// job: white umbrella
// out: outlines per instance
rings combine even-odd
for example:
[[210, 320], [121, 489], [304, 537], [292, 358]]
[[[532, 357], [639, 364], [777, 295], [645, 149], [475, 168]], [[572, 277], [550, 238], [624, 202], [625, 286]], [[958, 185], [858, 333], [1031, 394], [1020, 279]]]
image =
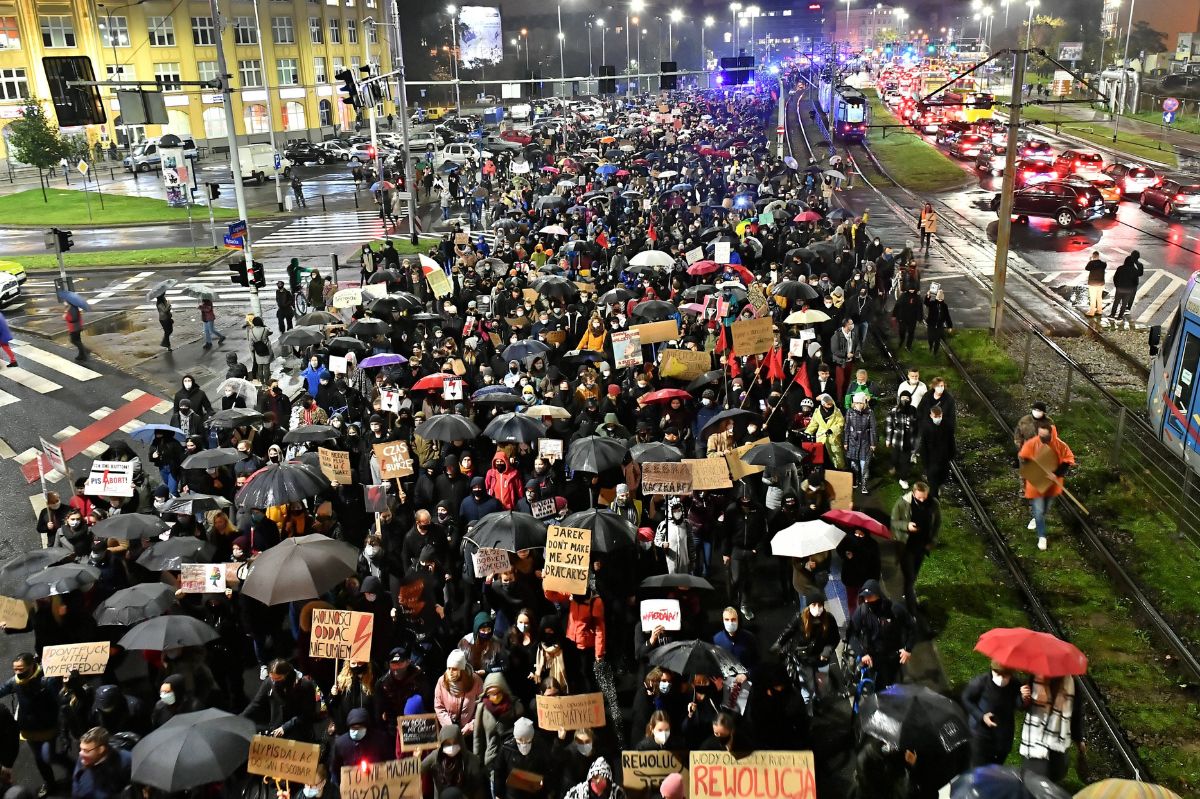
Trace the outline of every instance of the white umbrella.
[[525, 415], [536, 418], [541, 418], [547, 416], [557, 419], [572, 419], [571, 413], [567, 409], [560, 406], [545, 404], [540, 404], [527, 407], [523, 412]]
[[671, 267], [674, 263], [674, 259], [669, 253], [658, 250], [645, 250], [634, 255], [630, 260], [630, 264], [634, 266], [661, 267]]
[[184, 287], [183, 293], [202, 300], [215, 300], [218, 296], [216, 290], [212, 287], [204, 285], [189, 285]]
[[668, 170], [657, 173], [656, 177], [660, 179], [664, 179], [671, 178], [678, 176], [678, 172], [674, 170]]
[[235, 394], [244, 399], [247, 408], [253, 408], [257, 407], [257, 399], [258, 393], [256, 388], [250, 381], [239, 378], [228, 378], [220, 384], [217, 390], [217, 399], [219, 400], [224, 394], [227, 388], [233, 388]]
[[538, 233], [560, 236], [566, 236], [570, 234], [560, 225], [549, 225], [540, 229]]
[[772, 555], [788, 557], [803, 558], [835, 548], [845, 536], [845, 532], [837, 527], [824, 521], [816, 520], [804, 522], [798, 522], [779, 532], [771, 540]]

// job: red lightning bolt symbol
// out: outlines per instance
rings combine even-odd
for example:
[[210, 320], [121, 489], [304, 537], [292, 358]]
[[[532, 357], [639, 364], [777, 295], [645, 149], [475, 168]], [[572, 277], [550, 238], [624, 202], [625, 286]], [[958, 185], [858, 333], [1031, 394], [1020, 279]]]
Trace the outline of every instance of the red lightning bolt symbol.
[[[359, 617], [357, 628], [354, 634], [351, 652], [351, 659], [360, 661], [363, 659], [354, 656], [360, 653], [361, 649], [369, 644], [371, 638], [373, 626], [373, 616], [370, 614], [365, 614]], [[369, 652], [367, 654], [369, 658]]]

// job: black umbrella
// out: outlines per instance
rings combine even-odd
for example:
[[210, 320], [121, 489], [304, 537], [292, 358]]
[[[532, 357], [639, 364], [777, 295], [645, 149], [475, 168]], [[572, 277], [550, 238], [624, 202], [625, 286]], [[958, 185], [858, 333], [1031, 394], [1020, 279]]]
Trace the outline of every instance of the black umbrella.
[[699, 390], [707, 386], [720, 383], [725, 374], [723, 370], [718, 369], [707, 372], [694, 379], [686, 385], [686, 390], [691, 391]]
[[617, 287], [606, 292], [598, 299], [601, 304], [623, 303], [638, 296], [624, 287]]
[[209, 419], [210, 426], [224, 429], [247, 425], [255, 425], [264, 421], [263, 414], [255, 410], [244, 408], [231, 408], [218, 411]]
[[368, 284], [390, 283], [399, 282], [403, 277], [396, 269], [381, 269], [371, 276], [368, 281]]
[[707, 642], [698, 640], [687, 640], [664, 645], [656, 649], [650, 656], [649, 663], [682, 676], [706, 675], [712, 677], [722, 676], [728, 678], [732, 678], [739, 674], [747, 673], [747, 668], [724, 649]]
[[301, 425], [288, 431], [281, 440], [285, 443], [310, 443], [321, 442], [335, 439], [341, 434], [337, 429], [329, 425], [314, 424], [312, 425]]
[[323, 331], [316, 327], [302, 327], [293, 328], [281, 334], [279, 338], [280, 345], [291, 347], [303, 347], [321, 343], [325, 337]]
[[990, 764], [963, 773], [953, 779], [950, 788], [951, 799], [1070, 799], [1071, 794], [1044, 776], [1029, 770]]
[[242, 593], [268, 605], [274, 605], [316, 598], [356, 573], [359, 551], [350, 544], [332, 539], [320, 534], [311, 534], [284, 540], [255, 558], [242, 585]]
[[420, 312], [407, 317], [406, 316], [407, 321], [422, 322], [430, 322], [439, 321], [443, 318], [438, 314], [426, 312]]
[[252, 720], [212, 708], [179, 714], [149, 734], [135, 745], [132, 752], [132, 781], [168, 793], [182, 792], [229, 778], [247, 760], [250, 743], [256, 731]]
[[389, 330], [389, 325], [385, 322], [381, 320], [373, 318], [363, 318], [356, 321], [348, 328], [347, 332], [352, 336], [363, 336], [369, 338], [381, 335], [386, 335]]
[[566, 465], [572, 470], [596, 474], [621, 465], [628, 450], [624, 443], [615, 439], [597, 436], [589, 436], [576, 439], [571, 442], [565, 458]]
[[216, 548], [203, 540], [192, 537], [175, 537], [162, 541], [157, 541], [147, 548], [137, 559], [137, 563], [152, 571], [178, 571], [184, 563], [204, 563], [210, 561]]
[[636, 527], [622, 516], [608, 509], [592, 509], [571, 514], [562, 521], [562, 526], [589, 530], [592, 532], [591, 547], [593, 553], [608, 553], [632, 547], [636, 542]]
[[198, 451], [183, 460], [181, 467], [185, 469], [200, 469], [215, 468], [236, 463], [242, 460], [244, 456], [237, 449], [230, 447], [218, 448]]
[[701, 436], [706, 436], [709, 431], [727, 420], [732, 420], [737, 424], [743, 424], [753, 420], [761, 420], [761, 415], [750, 411], [739, 408], [735, 408], [722, 411], [714, 416], [705, 426], [701, 431]]
[[754, 447], [747, 451], [742, 457], [743, 462], [752, 465], [773, 468], [794, 464], [802, 463], [804, 459], [803, 453], [797, 450], [791, 444], [779, 442], [769, 442]]
[[492, 548], [515, 552], [522, 550], [544, 547], [546, 542], [546, 526], [532, 515], [514, 511], [503, 511], [486, 514], [466, 536], [471, 541], [481, 548]]
[[683, 452], [674, 446], [661, 442], [649, 442], [634, 445], [630, 450], [633, 460], [639, 463], [656, 462], [680, 462], [683, 458]]
[[544, 425], [540, 420], [520, 413], [512, 412], [496, 416], [484, 429], [482, 434], [498, 444], [509, 443], [523, 443], [530, 444], [545, 436], [547, 431]]
[[73, 556], [73, 552], [69, 549], [51, 547], [43, 549], [37, 549], [21, 552], [0, 565], [0, 595], [11, 596], [24, 589], [27, 578], [49, 567], [62, 562]]
[[487, 404], [506, 405], [510, 404], [514, 406], [523, 402], [522, 398], [514, 394], [507, 392], [495, 392], [473, 398], [472, 402], [477, 405], [482, 404]]
[[174, 591], [170, 586], [162, 583], [143, 583], [116, 592], [106, 599], [93, 615], [99, 626], [129, 626], [166, 613], [176, 602]]
[[314, 311], [303, 315], [296, 320], [298, 326], [317, 325], [334, 325], [343, 324], [343, 320], [334, 314], [324, 311]]
[[968, 757], [970, 740], [965, 714], [956, 702], [923, 686], [908, 684], [898, 684], [865, 698], [860, 706], [860, 725], [862, 734], [871, 736], [898, 752], [913, 751], [927, 767], [942, 775], [939, 780], [931, 772], [932, 784], [943, 784], [962, 771]]
[[427, 440], [434, 440], [447, 442], [472, 440], [480, 436], [479, 428], [468, 418], [459, 414], [438, 414], [417, 426], [414, 430], [414, 435]]
[[88, 588], [99, 579], [99, 570], [89, 565], [67, 563], [49, 567], [26, 578], [23, 586], [13, 593], [13, 598], [25, 600], [35, 600]]
[[692, 302], [700, 301], [705, 296], [717, 293], [716, 287], [711, 284], [699, 284], [685, 289], [681, 295], [683, 299]]
[[370, 345], [358, 339], [346, 336], [339, 336], [329, 341], [327, 347], [330, 355], [344, 356], [349, 352], [354, 351], [360, 358], [370, 352]]
[[572, 280], [554, 275], [536, 279], [530, 286], [541, 295], [552, 298], [568, 300], [578, 296], [579, 289]]
[[551, 351], [552, 347], [545, 343], [534, 339], [524, 339], [511, 344], [503, 351], [502, 356], [506, 361], [510, 361], [514, 360], [521, 361], [529, 357], [544, 354]]
[[635, 305], [631, 312], [631, 317], [651, 322], [662, 321], [673, 318], [678, 312], [678, 308], [672, 303], [660, 300], [650, 300]]
[[790, 302], [805, 302], [817, 299], [819, 296], [818, 292], [810, 285], [796, 280], [785, 280], [776, 285], [773, 291], [774, 295], [786, 297]]
[[269, 464], [252, 475], [234, 499], [240, 507], [259, 508], [267, 508], [304, 500], [313, 497], [330, 486], [329, 481], [321, 475], [303, 466], [295, 464]]
[[667, 574], [652, 576], [645, 579], [640, 584], [640, 588], [658, 588], [662, 589], [685, 588], [696, 590], [715, 590], [713, 585], [706, 578], [688, 574], [682, 573], [678, 574]]
[[129, 650], [161, 651], [192, 646], [201, 646], [219, 637], [217, 631], [210, 626], [190, 616], [180, 614], [155, 617], [139, 623], [128, 631], [117, 643], [122, 647]]
[[170, 499], [159, 512], [164, 515], [174, 514], [187, 515], [232, 507], [232, 502], [220, 496], [189, 492]]
[[561, 361], [564, 365], [581, 366], [595, 363], [605, 361], [606, 357], [604, 353], [591, 350], [582, 350], [572, 354], [563, 356]]
[[169, 530], [168, 525], [160, 518], [151, 514], [133, 513], [128, 514], [122, 513], [103, 520], [97, 523], [92, 529], [93, 536], [100, 539], [109, 538], [115, 538], [123, 540], [133, 540], [141, 538], [154, 538]]

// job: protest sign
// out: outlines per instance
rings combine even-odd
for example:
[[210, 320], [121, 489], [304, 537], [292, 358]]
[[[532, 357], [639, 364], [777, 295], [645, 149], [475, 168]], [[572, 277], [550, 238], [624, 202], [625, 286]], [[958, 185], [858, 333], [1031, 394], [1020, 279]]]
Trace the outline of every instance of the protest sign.
[[134, 493], [133, 475], [135, 462], [109, 461], [94, 461], [91, 466], [84, 490], [85, 495], [96, 496], [132, 497]]
[[733, 487], [726, 459], [715, 458], [686, 459], [682, 462], [687, 465], [691, 471], [693, 491], [715, 490]]
[[534, 772], [518, 768], [514, 768], [509, 771], [505, 782], [506, 786], [521, 794], [540, 794], [544, 785], [544, 777]]
[[355, 307], [363, 302], [363, 290], [360, 288], [345, 288], [337, 291], [333, 294], [331, 304], [333, 308], [342, 309]]
[[443, 379], [442, 392], [442, 398], [446, 401], [461, 401], [464, 396], [464, 379], [456, 377]]
[[328, 366], [329, 371], [335, 374], [346, 374], [348, 369], [347, 360], [345, 356], [330, 355]]
[[436, 749], [438, 745], [438, 738], [439, 726], [436, 714], [425, 714], [400, 716], [398, 724], [398, 736], [402, 752], [409, 752]]
[[320, 608], [315, 608], [312, 613], [309, 657], [350, 660], [362, 663], [370, 660], [374, 617], [372, 613]]
[[327, 477], [330, 481], [345, 485], [352, 483], [352, 477], [349, 453], [343, 451], [327, 449], [323, 447], [318, 447], [319, 467], [323, 475]]
[[528, 288], [524, 288], [522, 291], [523, 299], [531, 303], [536, 303], [539, 298], [539, 293], [536, 289]]
[[642, 482], [641, 486], [643, 494], [676, 495], [689, 495], [692, 491], [692, 476], [691, 467], [687, 464], [679, 462], [649, 462], [642, 464]]
[[684, 253], [687, 265], [690, 266], [703, 258], [703, 247], [696, 247]]
[[615, 331], [611, 334], [614, 358], [614, 368], [618, 369], [641, 365], [643, 361], [640, 336], [640, 331], [635, 330]]
[[448, 296], [454, 292], [450, 282], [445, 273], [438, 265], [431, 266], [422, 264], [422, 270], [429, 284], [431, 290], [436, 297], [443, 297]]
[[1034, 458], [1021, 464], [1019, 471], [1021, 477], [1028, 481], [1039, 494], [1044, 494], [1054, 485], [1062, 486], [1062, 481], [1054, 473], [1059, 466], [1059, 460], [1056, 452], [1049, 445], [1041, 448], [1035, 453]]
[[23, 601], [0, 595], [0, 621], [9, 632], [23, 629], [28, 625], [28, 607]]
[[587, 594], [588, 578], [591, 557], [591, 531], [583, 528], [573, 528], [551, 525], [548, 530], [543, 573], [543, 586], [545, 590], [569, 594]]
[[385, 281], [380, 283], [364, 286], [361, 290], [363, 295], [370, 298], [377, 299], [384, 297], [387, 293], [387, 286]]
[[743, 356], [768, 352], [773, 345], [773, 324], [770, 318], [765, 318], [735, 321], [732, 326], [734, 349], [738, 356]]
[[817, 792], [812, 751], [757, 751], [740, 757], [725, 751], [694, 751], [690, 753], [688, 789], [689, 799], [774, 799], [781, 796], [790, 799], [816, 799]]
[[277, 780], [311, 784], [316, 784], [321, 781], [316, 767], [320, 762], [320, 748], [319, 744], [305, 743], [288, 739], [262, 735], [255, 735], [251, 741], [247, 769], [247, 773], [273, 778]]
[[805, 339], [796, 337], [789, 339], [789, 357], [798, 357], [803, 358], [804, 356]]
[[45, 454], [47, 464], [53, 469], [65, 475], [68, 472], [62, 448], [41, 438], [40, 442], [42, 449]]
[[703, 351], [695, 351], [679, 349], [663, 349], [662, 354], [662, 364], [661, 371], [663, 376], [681, 380], [694, 380], [712, 369], [712, 361], [710, 353]]
[[551, 461], [557, 461], [562, 459], [564, 450], [564, 443], [561, 439], [545, 438], [538, 438], [538, 456]]
[[731, 261], [731, 243], [728, 241], [719, 241], [714, 244], [714, 253], [713, 260], [719, 264], [729, 264]]
[[414, 756], [365, 765], [359, 764], [341, 767], [340, 795], [342, 799], [422, 799], [422, 782], [420, 772], [420, 760]]
[[469, 245], [469, 232], [456, 232], [454, 238], [454, 243], [456, 246], [465, 245]]
[[681, 611], [679, 599], [647, 599], [641, 601], [640, 606], [642, 632], [652, 632], [655, 628], [660, 626], [669, 631], [676, 631], [681, 629]]
[[481, 579], [513, 569], [509, 551], [492, 548], [481, 548], [471, 555], [476, 577]]
[[185, 563], [181, 565], [180, 578], [180, 590], [186, 593], [224, 593], [227, 586], [225, 575], [225, 564], [193, 564]]
[[832, 493], [830, 500], [830, 509], [853, 509], [853, 473], [849, 471], [840, 471], [832, 469], [826, 469], [824, 474], [826, 482]]
[[657, 797], [662, 783], [669, 774], [680, 773], [684, 778], [684, 785], [687, 786], [686, 753], [674, 752], [663, 750], [652, 750], [648, 751], [622, 751], [622, 785], [629, 792], [645, 792], [646, 796]]
[[747, 476], [759, 473], [765, 470], [765, 467], [746, 464], [741, 458], [753, 447], [770, 442], [768, 438], [761, 438], [753, 442], [749, 442], [738, 447], [734, 451], [725, 453], [724, 457], [732, 478], [736, 480], [741, 480]]
[[638, 333], [641, 345], [647, 345], [676, 340], [679, 336], [678, 322], [674, 319], [669, 320], [632, 325], [629, 331]]
[[535, 501], [531, 504], [532, 515], [537, 519], [544, 519], [553, 516], [556, 512], [556, 506], [554, 497], [544, 499]]
[[400, 408], [401, 392], [398, 390], [384, 388], [380, 390], [381, 411], [398, 413]]
[[589, 693], [566, 696], [539, 696], [537, 701], [538, 725], [540, 729], [556, 732], [561, 729], [572, 730], [601, 727], [606, 725], [603, 693]]
[[749, 287], [747, 301], [755, 310], [756, 317], [762, 317], [766, 315], [768, 311], [768, 306], [766, 294], [763, 285], [758, 283], [754, 283]]
[[412, 456], [409, 451], [407, 443], [403, 441], [392, 441], [374, 445], [373, 450], [379, 465], [381, 479], [388, 480], [408, 476], [414, 473]]
[[110, 643], [106, 641], [59, 645], [52, 645], [44, 647], [41, 660], [42, 670], [46, 677], [67, 677], [73, 671], [83, 675], [104, 673], [110, 654]]

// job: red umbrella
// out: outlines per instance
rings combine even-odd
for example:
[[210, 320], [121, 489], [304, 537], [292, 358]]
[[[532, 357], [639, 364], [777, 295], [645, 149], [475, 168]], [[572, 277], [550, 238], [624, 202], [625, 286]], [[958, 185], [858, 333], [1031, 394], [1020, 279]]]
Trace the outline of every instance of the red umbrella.
[[700, 260], [688, 267], [687, 271], [688, 275], [699, 276], [710, 274], [720, 270], [722, 266], [711, 260]]
[[1023, 628], [996, 628], [981, 635], [976, 645], [975, 650], [1008, 668], [1043, 677], [1073, 676], [1085, 674], [1087, 670], [1087, 658], [1077, 647], [1052, 635]]
[[793, 220], [795, 222], [812, 222], [819, 221], [821, 218], [820, 214], [810, 210], [805, 210], [796, 215]]
[[411, 390], [415, 391], [428, 390], [441, 390], [443, 386], [443, 382], [448, 379], [455, 379], [456, 375], [444, 373], [436, 373], [422, 378], [412, 385]]
[[729, 264], [728, 267], [737, 273], [743, 282], [748, 285], [753, 283], [755, 279], [752, 273], [745, 267], [739, 264]]
[[684, 400], [691, 399], [692, 395], [687, 391], [675, 388], [668, 388], [647, 393], [642, 396], [641, 400], [646, 403], [661, 402], [667, 402], [673, 399], [679, 399]]
[[892, 534], [890, 528], [863, 512], [846, 509], [836, 509], [823, 514], [821, 518], [847, 531], [852, 533], [854, 529], [862, 529], [871, 534], [883, 539], [891, 540]]

